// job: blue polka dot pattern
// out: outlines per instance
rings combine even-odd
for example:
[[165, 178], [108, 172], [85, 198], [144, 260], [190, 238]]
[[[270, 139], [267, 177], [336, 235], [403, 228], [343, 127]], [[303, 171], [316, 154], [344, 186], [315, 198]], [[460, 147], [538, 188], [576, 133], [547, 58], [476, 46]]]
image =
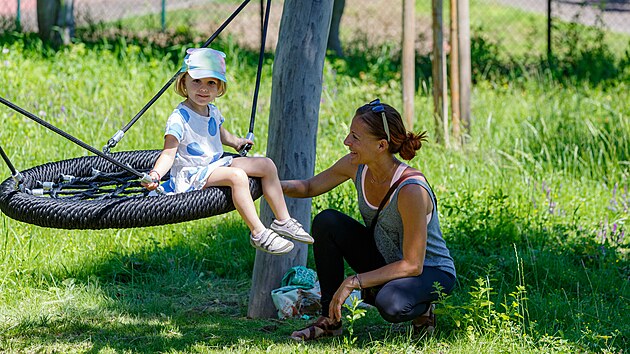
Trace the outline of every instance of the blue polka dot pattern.
[[163, 187], [165, 192], [167, 193], [171, 193], [175, 191], [175, 187], [174, 183], [172, 179], [168, 179], [170, 180], [162, 184], [162, 188]]
[[[181, 135], [175, 159], [171, 168], [172, 188], [175, 194], [191, 190], [203, 189], [207, 177], [216, 167], [228, 165], [232, 160], [221, 161], [220, 158], [223, 152], [223, 145], [220, 138], [220, 128], [224, 119], [217, 107], [212, 104], [208, 105], [209, 115], [200, 115], [194, 111], [180, 104], [169, 117], [166, 131], [173, 136]], [[215, 163], [218, 159], [222, 163]]]
[[200, 145], [196, 142], [193, 142], [186, 146], [187, 153], [193, 156], [201, 156], [205, 153], [204, 152]]
[[176, 137], [178, 141], [181, 141], [183, 137], [183, 126], [179, 124], [175, 123], [168, 127], [168, 131], [165, 133], [172, 135]]
[[198, 175], [197, 179], [199, 180], [197, 181], [203, 181], [205, 178], [206, 173], [207, 173], [208, 168], [207, 166], [203, 168]]
[[216, 121], [214, 117], [211, 117], [208, 123], [208, 132], [211, 136], [215, 136], [216, 135], [218, 130]]
[[182, 108], [178, 110], [186, 122], [189, 122], [190, 118], [190, 117], [189, 113], [184, 109]]

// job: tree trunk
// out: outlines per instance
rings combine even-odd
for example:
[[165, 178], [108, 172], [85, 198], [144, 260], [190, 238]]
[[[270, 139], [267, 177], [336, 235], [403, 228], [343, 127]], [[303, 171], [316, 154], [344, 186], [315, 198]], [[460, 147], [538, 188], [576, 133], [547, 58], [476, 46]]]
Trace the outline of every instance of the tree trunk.
[[51, 37], [52, 30], [56, 23], [59, 6], [60, 6], [59, 1], [55, 0], [54, 1], [48, 0], [37, 0], [37, 12], [38, 32], [41, 39], [45, 41], [50, 41]]
[[460, 111], [461, 121], [463, 125], [465, 134], [465, 141], [468, 139], [471, 132], [471, 123], [470, 100], [471, 88], [472, 84], [471, 77], [470, 25], [469, 12], [469, 0], [458, 0], [458, 6], [459, 14], [458, 18], [459, 48], [459, 66], [460, 76], [459, 87], [460, 97]]
[[448, 147], [448, 139], [449, 139], [447, 119], [446, 104], [445, 100], [447, 96], [444, 92], [446, 88], [446, 60], [443, 39], [443, 0], [432, 0], [432, 18], [433, 38], [432, 61], [433, 94], [436, 141], [440, 143], [444, 142]]
[[403, 12], [402, 21], [403, 25], [402, 46], [402, 79], [403, 85], [402, 89], [403, 103], [403, 115], [406, 127], [410, 131], [414, 130], [415, 117], [414, 110], [415, 88], [415, 0], [403, 0]]
[[450, 67], [451, 108], [452, 116], [452, 135], [455, 141], [454, 146], [458, 147], [461, 142], [460, 139], [461, 134], [460, 115], [460, 88], [459, 53], [458, 4], [457, 5], [458, 0], [450, 0]]
[[63, 45], [67, 45], [71, 43], [71, 39], [74, 35], [75, 25], [73, 13], [74, 0], [37, 0], [37, 10], [38, 32], [40, 37], [43, 41], [50, 42], [55, 46]]
[[339, 36], [339, 32], [340, 24], [342, 16], [345, 6], [345, 0], [334, 0], [334, 4], [327, 45], [327, 49], [333, 51], [338, 57], [344, 57], [343, 50]]
[[[275, 161], [281, 179], [303, 179], [313, 176], [315, 166], [316, 138], [326, 45], [332, 13], [333, 0], [285, 0], [273, 70], [272, 92], [269, 123], [267, 156]], [[276, 256], [257, 251], [255, 260], [248, 312], [249, 318], [268, 318], [278, 316], [270, 295], [271, 290], [280, 287], [281, 277], [293, 266], [306, 264], [308, 246], [296, 241], [294, 250], [285, 256]], [[288, 199], [287, 204], [291, 216], [304, 225], [306, 231], [310, 230], [311, 218], [311, 199]], [[261, 219], [265, 225], [269, 225], [273, 219], [273, 214], [267, 202], [261, 201]]]

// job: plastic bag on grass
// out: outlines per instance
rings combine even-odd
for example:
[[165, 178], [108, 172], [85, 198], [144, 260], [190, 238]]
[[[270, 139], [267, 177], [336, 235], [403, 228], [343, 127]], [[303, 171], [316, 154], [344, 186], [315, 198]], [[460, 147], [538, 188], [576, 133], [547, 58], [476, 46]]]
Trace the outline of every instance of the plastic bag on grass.
[[319, 284], [316, 280], [317, 279], [315, 271], [302, 266], [298, 266], [290, 269], [283, 277], [280, 288], [271, 291], [271, 295], [275, 306], [278, 311], [278, 317], [281, 319], [296, 317], [311, 316], [318, 315], [321, 309], [321, 305], [320, 301], [321, 295]]

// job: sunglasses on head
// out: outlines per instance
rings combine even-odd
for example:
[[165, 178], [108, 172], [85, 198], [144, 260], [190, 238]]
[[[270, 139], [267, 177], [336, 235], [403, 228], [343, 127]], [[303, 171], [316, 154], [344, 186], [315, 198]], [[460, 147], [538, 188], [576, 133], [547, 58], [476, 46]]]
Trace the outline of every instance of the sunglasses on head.
[[372, 111], [376, 113], [381, 113], [382, 120], [383, 122], [383, 126], [387, 136], [387, 141], [390, 142], [390, 133], [385, 113], [385, 109], [383, 105], [381, 104], [380, 99], [376, 99], [368, 103], [368, 104], [371, 108]]

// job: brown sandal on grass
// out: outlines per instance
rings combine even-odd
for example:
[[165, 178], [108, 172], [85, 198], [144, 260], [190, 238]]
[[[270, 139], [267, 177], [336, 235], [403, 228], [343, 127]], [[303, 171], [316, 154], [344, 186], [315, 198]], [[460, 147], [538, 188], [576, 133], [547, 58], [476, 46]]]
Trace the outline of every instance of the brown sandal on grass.
[[303, 341], [309, 341], [325, 337], [332, 336], [338, 336], [342, 334], [342, 321], [335, 324], [331, 324], [330, 319], [326, 317], [321, 316], [313, 323], [297, 331], [294, 331], [291, 335], [291, 339], [302, 342]]
[[413, 327], [413, 334], [416, 336], [420, 336], [425, 335], [430, 336], [434, 333], [436, 325], [436, 320], [434, 312], [435, 306], [434, 304], [431, 304], [427, 313], [417, 317], [412, 321]]

